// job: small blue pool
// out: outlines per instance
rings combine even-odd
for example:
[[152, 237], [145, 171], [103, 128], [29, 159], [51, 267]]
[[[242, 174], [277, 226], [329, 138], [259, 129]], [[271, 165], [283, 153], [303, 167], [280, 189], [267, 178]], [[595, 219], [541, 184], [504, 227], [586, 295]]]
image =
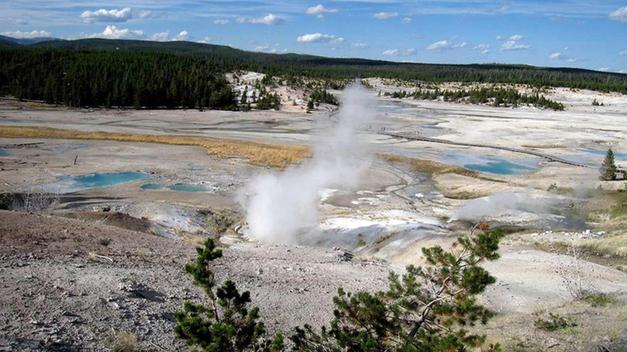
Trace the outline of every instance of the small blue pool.
[[514, 175], [528, 173], [535, 171], [536, 168], [525, 165], [519, 164], [504, 160], [492, 160], [494, 161], [489, 161], [483, 164], [465, 164], [464, 167], [471, 170], [495, 174], [508, 175]]
[[73, 176], [60, 176], [56, 178], [60, 183], [64, 183], [73, 188], [84, 188], [107, 187], [129, 182], [148, 178], [147, 174], [140, 172], [118, 172], [116, 173], [97, 173], [85, 175]]
[[0, 148], [0, 157], [7, 156], [9, 155], [9, 153], [6, 149]]
[[461, 166], [467, 169], [480, 172], [504, 175], [518, 175], [532, 173], [539, 169], [539, 159], [534, 158], [524, 159], [515, 159], [511, 161], [503, 157], [492, 155], [486, 155], [463, 152], [448, 152], [443, 162]]

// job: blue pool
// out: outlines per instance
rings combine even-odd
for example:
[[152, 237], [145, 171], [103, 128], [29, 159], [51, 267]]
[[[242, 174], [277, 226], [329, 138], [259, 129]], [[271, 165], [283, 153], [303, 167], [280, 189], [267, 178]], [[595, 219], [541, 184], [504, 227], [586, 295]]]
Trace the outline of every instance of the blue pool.
[[513, 159], [513, 161], [503, 157], [491, 155], [486, 155], [463, 152], [448, 152], [444, 161], [446, 163], [458, 165], [470, 170], [481, 172], [504, 175], [518, 175], [531, 173], [535, 171], [539, 168], [539, 159], [535, 158], [523, 159]]
[[529, 173], [535, 171], [536, 168], [530, 166], [519, 164], [504, 160], [492, 160], [482, 164], [465, 164], [464, 167], [471, 170], [495, 174], [508, 175], [515, 175]]
[[9, 155], [9, 152], [5, 149], [0, 148], [0, 157], [7, 156]]
[[98, 173], [75, 176], [60, 176], [56, 178], [61, 183], [72, 188], [84, 188], [107, 187], [129, 182], [148, 178], [147, 174], [140, 172], [119, 172], [115, 173]]

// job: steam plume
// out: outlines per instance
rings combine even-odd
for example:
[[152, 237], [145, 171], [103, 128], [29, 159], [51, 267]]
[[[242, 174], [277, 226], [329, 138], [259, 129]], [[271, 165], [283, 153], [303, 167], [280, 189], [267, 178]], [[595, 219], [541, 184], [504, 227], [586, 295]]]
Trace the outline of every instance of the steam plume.
[[359, 127], [371, 120], [374, 116], [370, 94], [361, 85], [355, 84], [344, 90], [341, 108], [337, 115], [337, 122], [312, 138], [312, 158], [299, 166], [287, 169], [283, 172], [260, 175], [252, 179], [245, 189], [242, 203], [245, 208], [249, 235], [263, 241], [285, 243], [295, 243], [297, 235], [317, 229], [318, 223], [318, 208], [320, 201], [320, 192], [327, 188], [350, 188], [358, 185], [361, 172], [370, 164], [365, 145], [359, 141], [357, 134]]

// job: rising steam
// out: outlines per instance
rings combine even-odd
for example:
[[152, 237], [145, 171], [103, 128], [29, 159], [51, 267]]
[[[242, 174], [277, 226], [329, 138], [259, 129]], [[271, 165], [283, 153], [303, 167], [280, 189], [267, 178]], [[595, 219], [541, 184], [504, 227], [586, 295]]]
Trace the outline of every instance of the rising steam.
[[374, 118], [371, 98], [368, 92], [359, 83], [344, 89], [341, 108], [335, 117], [338, 121], [312, 138], [312, 158], [299, 166], [291, 168], [279, 173], [264, 174], [253, 178], [245, 189], [241, 202], [245, 209], [249, 235], [259, 240], [278, 243], [294, 243], [297, 235], [317, 229], [318, 225], [318, 209], [321, 191], [327, 188], [345, 189], [358, 186], [360, 175], [370, 163], [365, 144], [360, 142], [357, 135], [358, 128]]

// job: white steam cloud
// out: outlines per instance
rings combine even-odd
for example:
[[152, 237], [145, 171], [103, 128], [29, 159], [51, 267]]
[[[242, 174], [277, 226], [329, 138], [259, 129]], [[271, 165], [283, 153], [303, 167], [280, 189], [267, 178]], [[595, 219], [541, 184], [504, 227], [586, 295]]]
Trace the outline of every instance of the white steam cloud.
[[313, 138], [311, 159], [300, 165], [278, 173], [260, 175], [252, 179], [245, 189], [241, 202], [245, 208], [249, 235], [261, 241], [277, 243], [297, 243], [297, 236], [317, 230], [319, 222], [318, 213], [321, 192], [328, 188], [349, 189], [359, 185], [360, 175], [371, 163], [365, 144], [360, 142], [357, 134], [360, 127], [373, 119], [374, 115], [371, 98], [368, 92], [360, 85], [356, 84], [345, 89], [342, 100], [342, 107], [336, 116], [338, 121]]

